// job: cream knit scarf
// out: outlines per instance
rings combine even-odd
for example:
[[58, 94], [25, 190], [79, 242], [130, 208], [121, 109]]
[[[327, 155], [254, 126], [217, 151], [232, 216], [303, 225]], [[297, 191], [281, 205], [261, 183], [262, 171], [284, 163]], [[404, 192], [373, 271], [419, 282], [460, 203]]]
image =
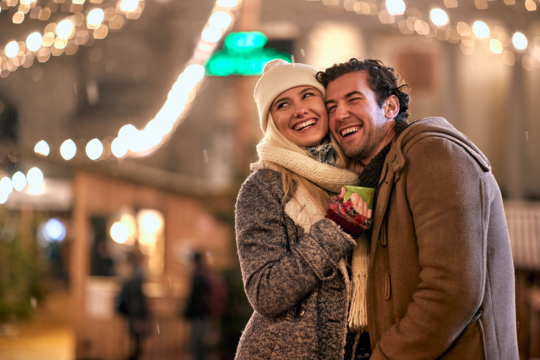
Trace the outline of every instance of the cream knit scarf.
[[[260, 143], [257, 147], [260, 161], [251, 165], [252, 171], [268, 167], [268, 163], [275, 163], [301, 176], [328, 191], [339, 194], [343, 185], [358, 185], [358, 175], [349, 171], [322, 163], [306, 155], [289, 150]], [[348, 324], [350, 331], [363, 332], [367, 327], [367, 303], [366, 299], [367, 289], [367, 276], [369, 261], [369, 239], [363, 234], [355, 240], [357, 244], [353, 250], [352, 261], [352, 286], [348, 286], [349, 292], [349, 303]], [[296, 191], [303, 201], [309, 201], [309, 197], [302, 196], [300, 189]], [[345, 268], [343, 276], [347, 279], [348, 275]], [[319, 219], [325, 214], [318, 214]]]

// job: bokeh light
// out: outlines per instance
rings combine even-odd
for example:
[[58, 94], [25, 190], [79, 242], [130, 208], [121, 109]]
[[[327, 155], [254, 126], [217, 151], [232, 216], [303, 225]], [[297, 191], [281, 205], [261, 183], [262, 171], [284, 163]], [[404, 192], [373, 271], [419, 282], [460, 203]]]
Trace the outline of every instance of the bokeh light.
[[434, 25], [438, 26], [442, 26], [447, 24], [449, 19], [448, 20], [448, 16], [445, 11], [441, 9], [436, 8], [431, 10], [430, 14], [430, 18]]
[[27, 184], [26, 176], [21, 171], [17, 171], [12, 177], [13, 188], [18, 191], [21, 191], [25, 189]]
[[137, 0], [122, 0], [120, 4], [120, 9], [123, 11], [130, 12], [135, 10], [138, 6], [139, 1]]
[[35, 32], [31, 34], [27, 37], [26, 44], [28, 50], [32, 51], [36, 51], [40, 49], [42, 42], [42, 37], [40, 33], [36, 32]]
[[495, 39], [491, 39], [489, 45], [490, 50], [495, 54], [501, 54], [503, 50], [503, 45], [499, 40]]
[[77, 149], [76, 145], [73, 140], [69, 139], [65, 141], [61, 144], [60, 151], [61, 155], [65, 160], [69, 160], [71, 159], [76, 155]]
[[101, 9], [98, 8], [91, 10], [87, 16], [87, 22], [89, 26], [90, 29], [94, 29], [98, 27], [102, 22], [104, 18], [104, 11]]
[[234, 7], [238, 4], [238, 0], [218, 0], [218, 6], [224, 7]]
[[96, 160], [102, 156], [104, 148], [102, 143], [99, 139], [95, 138], [88, 142], [87, 146], [86, 147], [86, 153], [88, 157], [92, 160]]
[[12, 193], [14, 189], [13, 184], [10, 178], [6, 177], [3, 177], [0, 181], [0, 195], [3, 196], [8, 196]]
[[226, 29], [231, 23], [232, 19], [230, 15], [225, 12], [221, 11], [215, 13], [210, 17], [209, 22], [209, 26], [221, 29]]
[[386, 0], [386, 7], [388, 11], [391, 15], [401, 15], [405, 12], [406, 8], [405, 3], [401, 0]]
[[27, 173], [27, 180], [28, 184], [32, 187], [38, 187], [42, 184], [44, 177], [43, 173], [42, 172], [39, 168], [35, 167], [32, 167]]
[[17, 42], [15, 41], [10, 41], [6, 46], [4, 50], [5, 54], [8, 58], [11, 58], [16, 57], [19, 51], [19, 46]]
[[123, 244], [128, 240], [129, 236], [129, 231], [128, 227], [124, 224], [120, 222], [116, 222], [111, 226], [110, 231], [110, 233], [112, 240], [116, 242], [116, 243]]
[[524, 34], [520, 32], [516, 32], [513, 36], [512, 38], [512, 42], [515, 48], [519, 50], [524, 50], [527, 48], [528, 44], [527, 38], [526, 38]]
[[112, 141], [111, 146], [111, 150], [113, 154], [114, 155], [118, 158], [120, 158], [126, 155], [129, 150], [125, 140], [118, 137]]
[[209, 26], [204, 29], [201, 36], [203, 40], [207, 42], [212, 43], [218, 42], [221, 39], [222, 35], [222, 31], [218, 28], [214, 28], [216, 27]]
[[473, 25], [473, 32], [476, 37], [481, 39], [486, 38], [489, 36], [490, 32], [489, 28], [484, 22], [480, 21], [476, 21]]
[[64, 19], [66, 20], [62, 20], [57, 26], [56, 29], [56, 33], [59, 37], [66, 38], [64, 39], [70, 38], [74, 30], [74, 28], [73, 23], [68, 19]]
[[54, 242], [52, 241], [61, 242], [65, 238], [66, 234], [66, 229], [62, 222], [56, 218], [52, 218], [47, 221], [43, 229], [43, 235], [45, 239], [49, 242]]
[[35, 145], [34, 152], [37, 154], [44, 156], [48, 156], [50, 152], [50, 148], [47, 142], [43, 140], [41, 140]]

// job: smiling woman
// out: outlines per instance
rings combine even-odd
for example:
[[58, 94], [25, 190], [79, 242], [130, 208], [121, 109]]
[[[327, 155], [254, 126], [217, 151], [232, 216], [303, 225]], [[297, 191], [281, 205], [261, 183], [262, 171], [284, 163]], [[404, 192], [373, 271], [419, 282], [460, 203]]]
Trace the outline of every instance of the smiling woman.
[[[264, 72], [255, 89], [255, 94], [261, 125], [265, 135], [257, 147], [259, 161], [251, 166], [255, 172], [245, 181], [239, 194], [236, 206], [236, 229], [239, 258], [247, 297], [255, 310], [241, 338], [236, 359], [289, 359], [304, 358], [331, 359], [344, 358], [347, 333], [349, 291], [366, 292], [361, 284], [351, 282], [343, 259], [354, 246], [361, 259], [367, 259], [368, 245], [363, 239], [353, 240], [352, 235], [325, 216], [331, 193], [340, 192], [342, 185], [358, 183], [358, 174], [345, 170], [347, 160], [328, 132], [328, 117], [324, 101], [325, 88], [315, 78], [316, 70], [304, 64], [290, 64], [280, 60], [275, 60], [265, 65]], [[362, 207], [363, 200], [352, 204], [361, 216], [369, 217], [367, 210]], [[331, 314], [332, 321], [320, 322]], [[364, 275], [367, 271], [367, 266], [359, 269]]]
[[274, 102], [271, 107], [270, 113], [279, 131], [289, 140], [304, 147], [319, 146], [328, 133], [328, 119], [323, 96], [320, 91], [310, 86], [300, 86], [288, 90], [279, 95]]

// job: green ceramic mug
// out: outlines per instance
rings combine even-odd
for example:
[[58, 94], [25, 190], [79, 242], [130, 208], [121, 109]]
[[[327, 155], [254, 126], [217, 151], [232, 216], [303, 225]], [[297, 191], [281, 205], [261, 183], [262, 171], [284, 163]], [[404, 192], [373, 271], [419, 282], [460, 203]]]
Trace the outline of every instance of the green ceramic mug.
[[358, 193], [367, 204], [368, 205], [368, 209], [372, 209], [373, 205], [374, 197], [376, 190], [377, 189], [371, 188], [362, 187], [354, 186], [344, 185], [345, 190], [346, 188], [346, 193], [344, 197], [345, 201], [349, 199], [352, 193]]

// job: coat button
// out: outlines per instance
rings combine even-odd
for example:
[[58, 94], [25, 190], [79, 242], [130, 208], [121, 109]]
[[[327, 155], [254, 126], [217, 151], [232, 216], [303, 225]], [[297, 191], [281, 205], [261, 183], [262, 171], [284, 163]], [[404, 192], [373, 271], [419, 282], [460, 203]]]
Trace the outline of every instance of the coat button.
[[298, 313], [298, 317], [303, 317], [305, 314], [305, 309], [301, 309]]
[[329, 277], [333, 274], [333, 269], [329, 267], [328, 269], [327, 267], [324, 271], [324, 276]]

